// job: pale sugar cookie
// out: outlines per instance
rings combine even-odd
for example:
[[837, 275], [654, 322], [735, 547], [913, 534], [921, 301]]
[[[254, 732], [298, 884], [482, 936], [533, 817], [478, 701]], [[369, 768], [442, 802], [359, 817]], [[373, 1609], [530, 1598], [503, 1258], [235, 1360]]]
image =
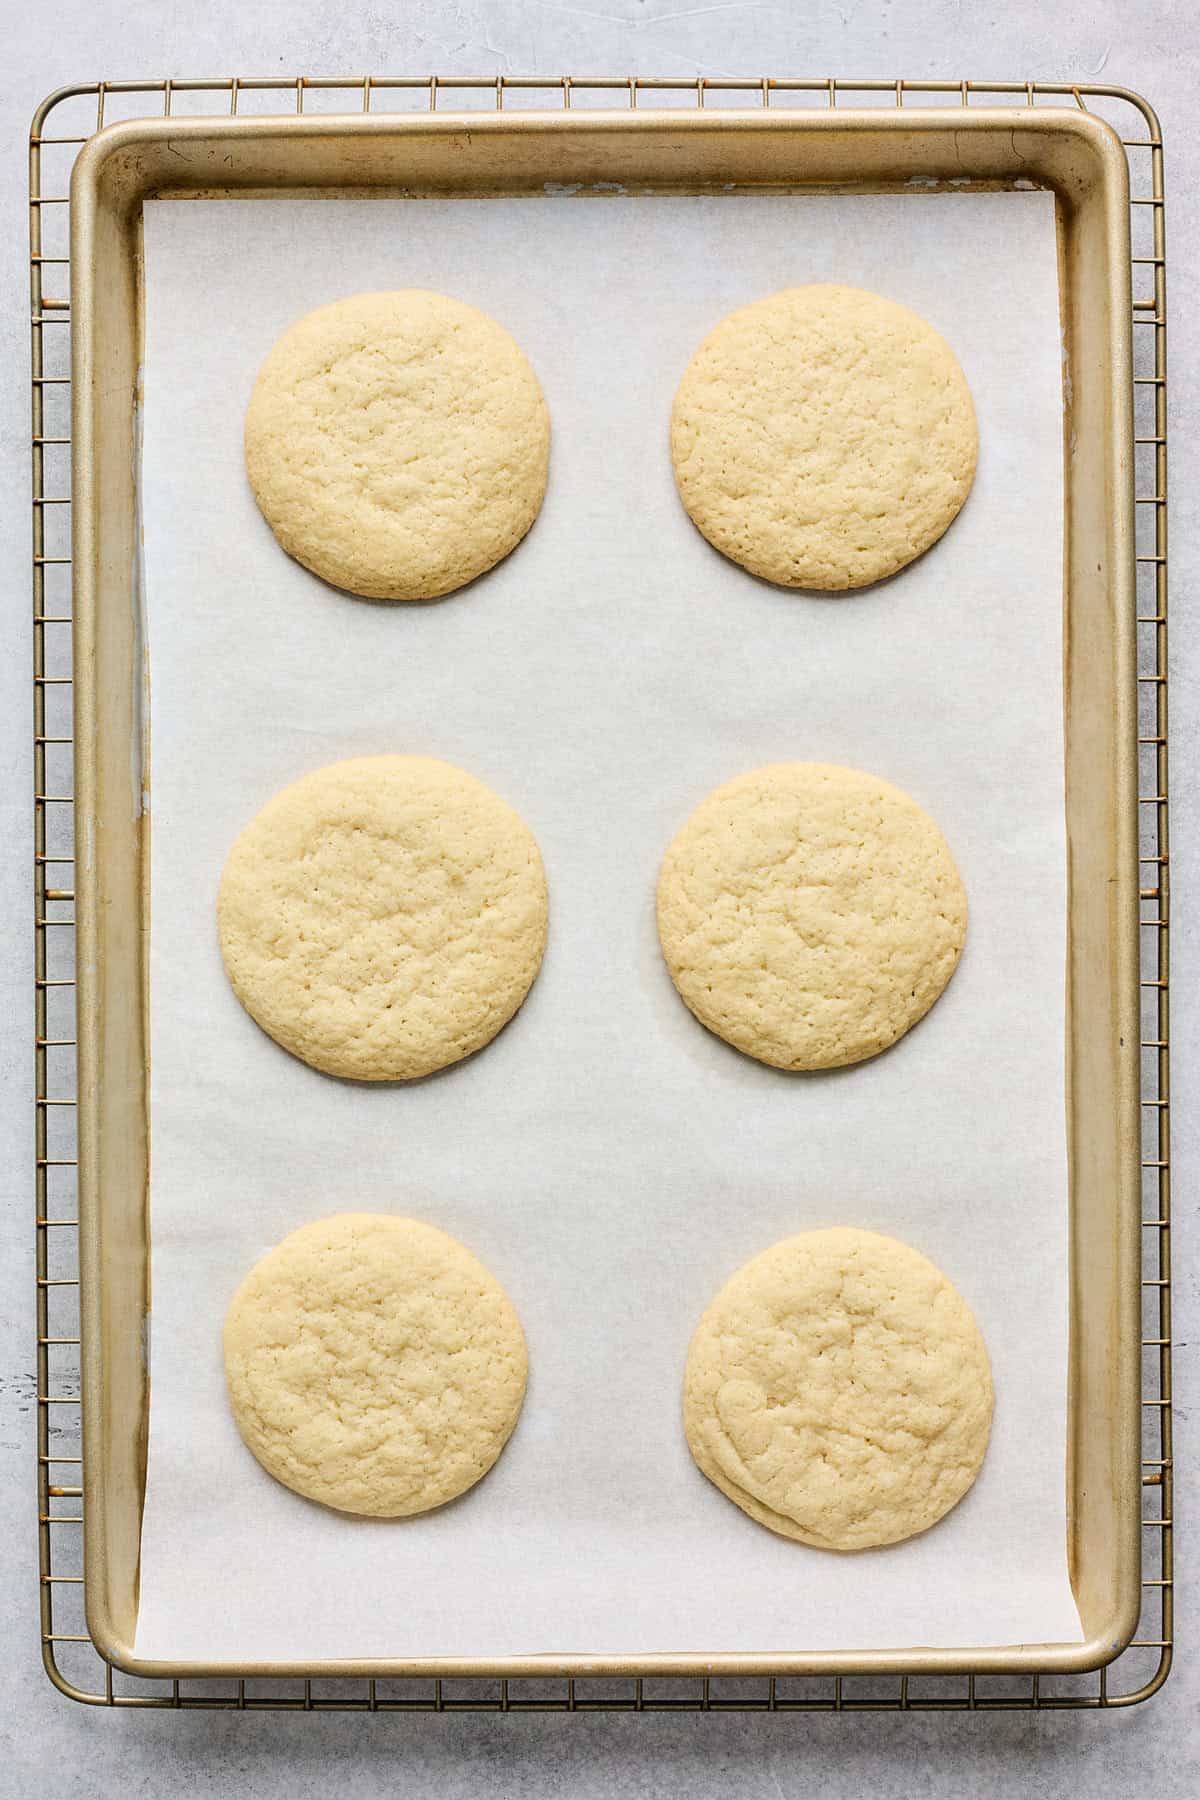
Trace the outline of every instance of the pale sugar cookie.
[[230, 850], [217, 896], [220, 947], [234, 992], [255, 1021], [285, 1048], [325, 1073], [369, 1081], [415, 1078], [458, 1061], [489, 1042], [516, 1012], [538, 972], [547, 934], [547, 885], [537, 842], [517, 813], [480, 781], [450, 764], [423, 757], [381, 756], [349, 760], [316, 770], [275, 795], [247, 825]]
[[929, 1528], [962, 1499], [979, 1473], [990, 1435], [993, 1393], [988, 1356], [978, 1325], [960, 1293], [929, 1260], [902, 1242], [869, 1231], [843, 1228], [807, 1232], [776, 1244], [744, 1265], [722, 1288], [701, 1319], [687, 1357], [683, 1404], [686, 1439], [700, 1470], [749, 1516], [784, 1536], [827, 1549], [852, 1550], [896, 1542]]
[[393, 1518], [426, 1511], [463, 1494], [493, 1466], [515, 1425], [525, 1392], [527, 1360], [524, 1336], [513, 1306], [495, 1278], [461, 1243], [432, 1226], [405, 1218], [366, 1214], [332, 1216], [295, 1230], [256, 1264], [240, 1285], [229, 1307], [223, 1333], [229, 1399], [241, 1436], [260, 1463], [281, 1483], [310, 1498], [346, 1512]]
[[777, 1067], [802, 1071], [855, 1063], [887, 1049], [926, 1013], [954, 973], [966, 934], [966, 896], [949, 847], [934, 821], [907, 795], [879, 777], [854, 769], [814, 763], [780, 763], [744, 774], [716, 789], [697, 807], [666, 852], [658, 882], [658, 926], [662, 950], [677, 990], [700, 1022], [747, 1054]]
[[245, 420], [245, 463], [256, 501], [284, 550], [324, 579], [358, 595], [397, 600], [428, 599], [463, 586], [504, 558], [527, 533], [541, 507], [548, 473], [549, 415], [537, 377], [520, 347], [499, 323], [470, 305], [440, 294], [417, 289], [355, 295], [301, 317], [273, 346], [257, 378]]
[[857, 288], [818, 284], [778, 292], [741, 308], [720, 322], [695, 353], [677, 389], [671, 420], [671, 450], [678, 489], [688, 513], [710, 544], [758, 576], [787, 587], [834, 590], [860, 587], [896, 573], [942, 536], [967, 498], [977, 465], [977, 430], [971, 394], [956, 356], [940, 335], [920, 317], [896, 302]]

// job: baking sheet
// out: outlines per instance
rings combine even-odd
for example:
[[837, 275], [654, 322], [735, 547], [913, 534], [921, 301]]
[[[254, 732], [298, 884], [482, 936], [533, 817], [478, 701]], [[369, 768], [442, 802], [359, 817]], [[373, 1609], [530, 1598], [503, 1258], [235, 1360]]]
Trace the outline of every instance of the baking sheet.
[[[868, 197], [563, 195], [510, 200], [164, 201], [147, 205], [143, 496], [151, 716], [151, 1413], [136, 1653], [144, 1658], [203, 1659], [820, 1650], [1081, 1640], [1066, 1564], [1067, 1198], [1064, 1089], [1065, 859], [1061, 722], [1061, 349], [1052, 197], [1033, 193]], [[329, 761], [384, 750], [437, 755], [473, 771], [513, 803], [538, 835], [551, 884], [551, 940], [541, 976], [517, 1020], [470, 1062], [409, 1087], [354, 1087], [310, 1071], [261, 1034], [232, 998], [217, 952], [213, 902], [226, 851], [244, 823], [280, 786]], [[993, 1359], [997, 1404], [991, 1449], [976, 1488], [942, 1524], [909, 1544], [849, 1557], [798, 1547], [754, 1525], [698, 1474], [682, 1441], [677, 1398], [690, 1331], [717, 1286], [748, 1257], [785, 1234], [848, 1222], [904, 1237], [946, 1269], [976, 1310]], [[338, 594], [283, 556], [256, 510], [241, 468], [241, 412], [262, 357], [292, 319], [342, 294], [407, 284], [438, 288], [484, 307], [515, 332], [541, 376], [553, 418], [552, 474], [543, 513], [523, 547], [474, 587], [435, 604], [387, 606]], [[749, 1061], [700, 1028], [677, 999], [657, 950], [652, 891], [662, 849], [704, 793], [739, 770], [790, 757], [844, 762], [878, 772], [916, 796], [945, 830], [969, 889], [970, 933], [958, 975], [928, 1018], [888, 1054], [852, 1070], [793, 1077]], [[933, 552], [891, 582], [844, 598], [791, 595], [755, 580], [710, 550], [677, 504], [666, 445], [670, 398], [691, 350], [728, 309], [808, 279], [856, 282], [908, 303], [943, 331], [962, 360], [980, 414], [980, 471], [966, 510]], [[256, 1257], [305, 1220], [357, 1208], [416, 1214], [463, 1239], [507, 1285], [529, 1335], [531, 1385], [516, 1435], [487, 1480], [451, 1507], [408, 1522], [353, 1521], [277, 1486], [242, 1447], [225, 1404], [219, 1330], [230, 1295]]]

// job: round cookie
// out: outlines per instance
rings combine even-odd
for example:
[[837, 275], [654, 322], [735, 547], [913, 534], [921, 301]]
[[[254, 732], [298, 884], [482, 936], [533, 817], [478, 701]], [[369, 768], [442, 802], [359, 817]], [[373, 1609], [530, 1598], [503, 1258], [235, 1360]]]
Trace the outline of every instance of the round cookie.
[[873, 774], [817, 763], [780, 763], [744, 774], [713, 791], [696, 809], [668, 848], [658, 879], [657, 912], [661, 948], [676, 989], [695, 1016], [712, 1031], [753, 1058], [787, 1070], [811, 1070], [857, 1063], [888, 1048], [927, 1012], [943, 990], [957, 965], [966, 930], [966, 896], [949, 848], [933, 820], [907, 795]]
[[516, 1012], [538, 972], [547, 936], [547, 885], [536, 839], [517, 814], [481, 781], [446, 763], [421, 757], [379, 756], [345, 761], [314, 771], [275, 795], [243, 830], [230, 851], [218, 893], [218, 938], [228, 977], [242, 1005], [265, 1031], [291, 1053], [328, 1074], [368, 1081], [413, 1079], [458, 1061], [490, 1041]]
[[518, 344], [494, 319], [461, 301], [424, 290], [358, 294], [301, 317], [273, 346], [257, 378], [245, 420], [245, 465], [258, 505], [285, 551], [327, 581], [361, 595], [398, 601], [441, 596], [466, 584], [504, 558], [529, 530], [542, 504], [548, 473], [549, 416], [537, 377]]
[[702, 1318], [687, 1355], [683, 1402], [685, 1436], [702, 1472], [748, 1515], [782, 1535], [823, 1549], [854, 1550], [900, 1541], [930, 1527], [962, 1499], [979, 1473], [990, 1434], [993, 1394], [987, 1351], [975, 1319], [959, 1292], [929, 1260], [896, 1239], [855, 1228], [809, 1231], [778, 1243], [751, 1260], [724, 1285]]
[[272, 1476], [297, 1492], [344, 1512], [394, 1518], [427, 1511], [464, 1493], [492, 1467], [515, 1426], [526, 1388], [526, 1341], [512, 1304], [495, 1278], [461, 1243], [434, 1227], [410, 1219], [356, 1213], [328, 1217], [293, 1232], [254, 1266], [233, 1296], [223, 1330], [228, 1396], [238, 1428], [249, 1449]]
[[677, 389], [671, 420], [671, 449], [677, 486], [688, 513], [710, 544], [758, 576], [787, 587], [829, 590], [858, 588], [897, 572], [941, 537], [967, 498], [976, 468], [977, 432], [972, 398], [960, 365], [946, 341], [918, 315], [892, 301], [857, 288], [816, 284], [783, 291], [742, 307], [723, 320], [696, 351]]

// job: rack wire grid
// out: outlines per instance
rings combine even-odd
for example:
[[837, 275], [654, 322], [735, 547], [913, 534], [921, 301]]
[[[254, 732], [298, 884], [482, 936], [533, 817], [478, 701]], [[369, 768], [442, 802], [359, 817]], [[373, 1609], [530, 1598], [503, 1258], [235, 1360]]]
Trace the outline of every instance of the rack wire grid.
[[[32, 336], [33, 767], [34, 770], [37, 1483], [40, 1632], [44, 1667], [59, 1690], [79, 1702], [117, 1707], [366, 1711], [941, 1711], [1128, 1707], [1155, 1694], [1173, 1658], [1167, 711], [1166, 264], [1162, 135], [1152, 107], [1123, 87], [1032, 82], [375, 76], [97, 82], [60, 89], [39, 106], [30, 131], [30, 294]], [[78, 1207], [75, 1187], [69, 172], [81, 145], [117, 117], [499, 108], [1075, 105], [1104, 117], [1120, 134], [1131, 171], [1131, 305], [1134, 326], [1143, 1057], [1143, 1605], [1136, 1638], [1109, 1667], [1087, 1676], [441, 1681], [151, 1681], [127, 1678], [100, 1657], [87, 1634], [82, 1589], [83, 1447], [79, 1435]]]

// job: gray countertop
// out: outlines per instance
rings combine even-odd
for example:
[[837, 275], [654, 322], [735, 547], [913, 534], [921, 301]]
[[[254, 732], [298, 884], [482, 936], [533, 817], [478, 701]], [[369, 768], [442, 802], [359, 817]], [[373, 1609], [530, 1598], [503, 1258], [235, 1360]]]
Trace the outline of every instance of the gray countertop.
[[[1200, 329], [1193, 297], [1200, 282], [1200, 167], [1193, 112], [1200, 89], [1200, 39], [1193, 0], [1010, 0], [1007, 6], [962, 5], [962, 0], [777, 0], [489, 0], [366, 1], [355, 9], [302, 0], [179, 5], [167, 0], [61, 0], [56, 8], [3, 7], [0, 159], [0, 528], [9, 652], [0, 661], [0, 1106], [5, 1233], [0, 1275], [0, 1564], [5, 1646], [0, 1668], [0, 1791], [32, 1798], [203, 1794], [300, 1798], [334, 1789], [367, 1795], [743, 1795], [983, 1794], [1192, 1793], [1200, 1773], [1196, 1543], [1191, 1518], [1200, 1459], [1195, 1417], [1200, 1290], [1196, 1275], [1197, 1077], [1200, 965], [1195, 896], [1200, 867], [1200, 723], [1197, 716], [1200, 584]], [[311, 1716], [99, 1711], [64, 1701], [41, 1673], [38, 1641], [33, 1451], [31, 932], [29, 926], [28, 288], [25, 137], [35, 103], [70, 81], [172, 75], [361, 72], [885, 76], [1109, 81], [1142, 91], [1160, 112], [1166, 144], [1171, 344], [1173, 951], [1176, 1447], [1183, 1474], [1177, 1501], [1177, 1666], [1163, 1693], [1145, 1706], [1102, 1714], [845, 1716]]]

